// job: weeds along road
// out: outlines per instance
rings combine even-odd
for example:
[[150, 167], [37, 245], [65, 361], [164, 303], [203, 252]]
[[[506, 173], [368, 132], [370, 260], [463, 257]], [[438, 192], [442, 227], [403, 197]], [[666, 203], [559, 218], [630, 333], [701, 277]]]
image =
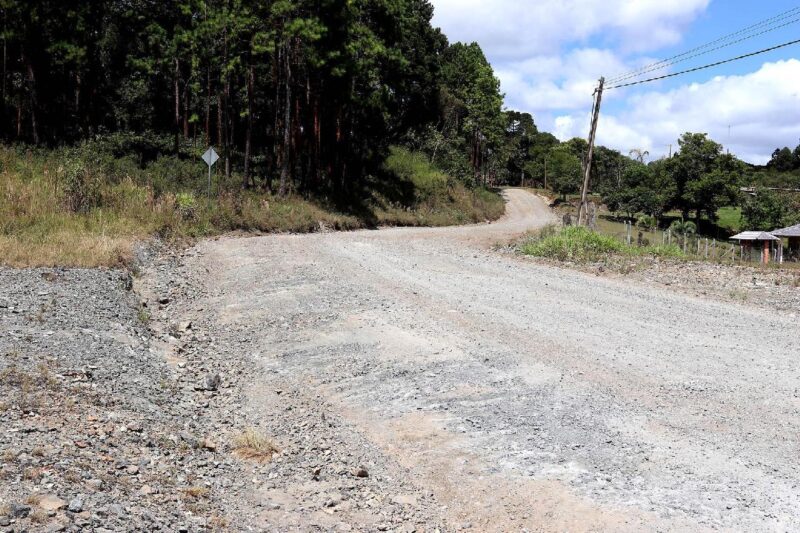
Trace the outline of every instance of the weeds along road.
[[[220, 339], [234, 356], [246, 336], [253, 365], [248, 409], [267, 420], [280, 442], [316, 438], [291, 433], [327, 412], [338, 419], [330, 446], [344, 457], [372, 462], [404, 488], [403, 506], [423, 505], [446, 529], [563, 531], [606, 530], [800, 530], [800, 369], [796, 317], [669, 293], [663, 290], [540, 265], [489, 249], [493, 245], [553, 220], [542, 200], [522, 190], [507, 190], [508, 215], [496, 224], [446, 229], [393, 229], [347, 233], [221, 239], [200, 244], [195, 267], [207, 270], [208, 298], [197, 307], [210, 315]], [[305, 527], [346, 523], [357, 529], [373, 529], [373, 516], [354, 502], [328, 522], [307, 496], [316, 490], [299, 476], [281, 485], [282, 507], [262, 514], [263, 525]], [[304, 409], [288, 410], [275, 391], [304, 396]]]

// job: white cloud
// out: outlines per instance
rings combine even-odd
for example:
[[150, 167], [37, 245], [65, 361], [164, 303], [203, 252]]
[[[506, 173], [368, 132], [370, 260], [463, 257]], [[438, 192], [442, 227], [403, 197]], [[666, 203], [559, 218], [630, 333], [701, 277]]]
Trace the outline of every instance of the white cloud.
[[[592, 93], [600, 75], [614, 76], [653, 62], [660, 49], [678, 43], [689, 24], [705, 11], [711, 0], [432, 0], [436, 9], [434, 23], [440, 25], [451, 41], [478, 41], [492, 63], [506, 95], [507, 107], [531, 112], [540, 128], [563, 139], [587, 135]], [[598, 133], [600, 142], [625, 152], [634, 147], [648, 149], [655, 158], [667, 153], [685, 131], [705, 132], [744, 159], [758, 164], [766, 161], [776, 146], [796, 145], [800, 136], [800, 60], [764, 64], [759, 71], [743, 76], [718, 77], [704, 83], [686, 85], [666, 92], [658, 83], [604, 93], [604, 111]]]
[[435, 7], [434, 24], [440, 25], [451, 41], [478, 42], [492, 63], [505, 94], [507, 107], [530, 111], [537, 115], [557, 110], [577, 110], [591, 105], [591, 96], [597, 80], [601, 75], [613, 75], [631, 70], [649, 62], [650, 58], [638, 57], [627, 59], [627, 54], [657, 49], [679, 41], [683, 29], [706, 8], [710, 0], [556, 0], [432, 0]]
[[506, 94], [506, 104], [511, 108], [527, 109], [537, 112], [552, 110], [575, 109], [591, 106], [591, 98], [598, 79], [603, 73], [624, 71], [633, 68], [622, 61], [611, 50], [591, 48], [577, 48], [562, 56], [537, 56], [522, 61], [503, 64], [496, 69], [496, 74], [501, 81], [502, 89]]
[[[795, 146], [800, 136], [800, 60], [792, 59], [763, 65], [757, 72], [739, 76], [720, 76], [704, 83], [694, 83], [664, 92], [649, 92], [631, 96], [628, 102], [628, 109], [617, 114], [603, 114], [598, 128], [598, 142], [625, 152], [634, 147], [647, 149], [656, 157], [667, 154], [671, 142], [676, 150], [676, 139], [686, 131], [707, 133], [740, 157], [754, 163], [765, 163], [774, 148], [788, 144]], [[588, 117], [585, 113], [573, 113], [557, 117], [553, 122], [556, 135], [563, 140], [575, 136], [586, 137]], [[730, 142], [727, 126], [731, 126]]]
[[675, 43], [680, 39], [682, 29], [707, 7], [709, 0], [480, 0], [432, 0], [435, 7], [434, 24], [441, 26], [452, 41], [479, 42], [494, 61], [521, 60], [535, 56], [558, 53], [563, 44], [583, 41], [598, 35], [619, 44], [628, 50], [639, 51], [652, 50]]

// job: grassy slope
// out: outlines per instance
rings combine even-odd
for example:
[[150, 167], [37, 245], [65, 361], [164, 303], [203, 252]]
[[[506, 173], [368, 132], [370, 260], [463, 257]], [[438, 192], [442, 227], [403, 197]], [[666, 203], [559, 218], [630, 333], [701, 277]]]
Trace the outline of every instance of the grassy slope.
[[[175, 240], [217, 234], [233, 230], [264, 232], [312, 232], [322, 228], [353, 229], [380, 225], [445, 225], [496, 219], [503, 213], [504, 205], [499, 195], [481, 190], [470, 190], [432, 168], [425, 158], [396, 148], [387, 163], [386, 176], [382, 183], [375, 182], [371, 197], [361, 209], [345, 214], [320, 203], [296, 197], [280, 199], [264, 193], [222, 194], [210, 201], [181, 190], [181, 178], [172, 178], [168, 165], [160, 165], [161, 173], [131, 167], [111, 178], [92, 165], [84, 165], [77, 174], [74, 170], [74, 163], [61, 152], [31, 154], [0, 147], [0, 264], [20, 267], [57, 265], [93, 267], [121, 264], [126, 261], [135, 242], [156, 234]], [[89, 207], [77, 210], [68, 206], [76, 198], [92, 197]], [[162, 183], [178, 183], [170, 190], [164, 190]]]

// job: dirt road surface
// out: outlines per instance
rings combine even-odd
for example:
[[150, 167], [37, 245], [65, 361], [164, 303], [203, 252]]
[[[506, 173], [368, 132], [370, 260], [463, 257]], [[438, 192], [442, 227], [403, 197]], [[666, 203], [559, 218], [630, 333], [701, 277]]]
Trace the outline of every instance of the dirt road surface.
[[[186, 310], [214, 335], [216, 353], [246, 361], [246, 416], [272, 434], [285, 450], [267, 484], [253, 483], [253, 498], [260, 510], [254, 524], [270, 529], [413, 530], [539, 531], [706, 530], [786, 531], [800, 529], [800, 371], [796, 316], [784, 315], [550, 267], [491, 250], [491, 246], [553, 220], [543, 201], [522, 190], [507, 190], [508, 214], [498, 223], [460, 228], [407, 229], [221, 239], [200, 243], [187, 264], [205, 279], [206, 293]], [[367, 467], [369, 489], [347, 474], [352, 465]], [[386, 515], [386, 505], [401, 509]]]

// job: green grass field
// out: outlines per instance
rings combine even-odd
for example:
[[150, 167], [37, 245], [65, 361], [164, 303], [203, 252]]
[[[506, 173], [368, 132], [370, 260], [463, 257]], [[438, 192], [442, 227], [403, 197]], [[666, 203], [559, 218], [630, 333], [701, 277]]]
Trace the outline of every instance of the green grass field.
[[733, 233], [739, 233], [742, 229], [742, 211], [740, 207], [722, 207], [717, 213], [718, 220], [716, 225]]

